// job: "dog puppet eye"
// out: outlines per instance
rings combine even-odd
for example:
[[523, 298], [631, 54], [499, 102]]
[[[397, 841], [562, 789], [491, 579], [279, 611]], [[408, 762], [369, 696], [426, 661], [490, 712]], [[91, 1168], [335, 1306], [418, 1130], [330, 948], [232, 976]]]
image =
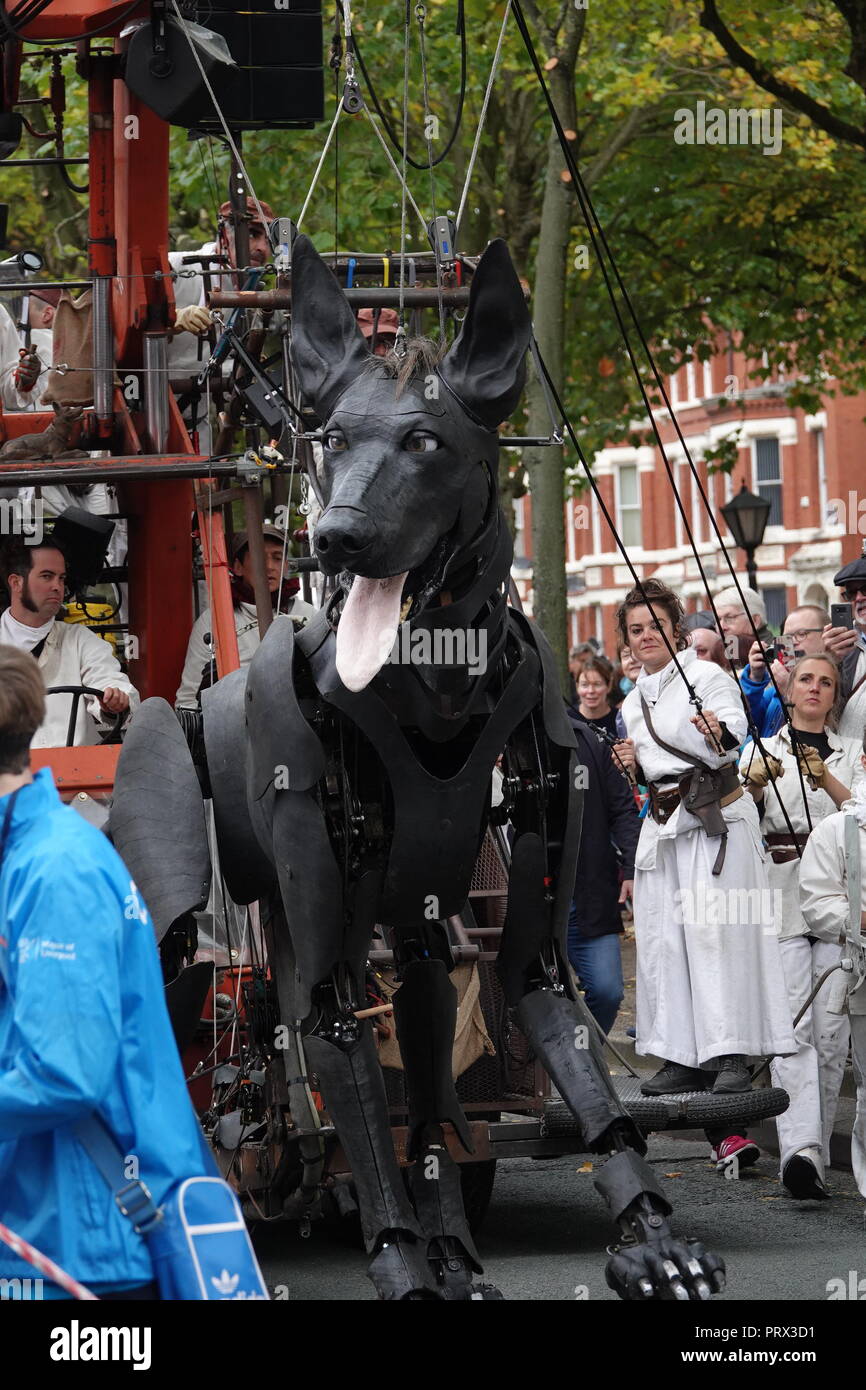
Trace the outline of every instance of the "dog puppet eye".
[[440, 442], [436, 436], [425, 432], [417, 431], [407, 436], [404, 446], [408, 452], [419, 453], [432, 452], [439, 448]]
[[348, 443], [342, 432], [338, 431], [331, 431], [325, 437], [325, 446], [331, 451], [341, 451], [348, 448]]

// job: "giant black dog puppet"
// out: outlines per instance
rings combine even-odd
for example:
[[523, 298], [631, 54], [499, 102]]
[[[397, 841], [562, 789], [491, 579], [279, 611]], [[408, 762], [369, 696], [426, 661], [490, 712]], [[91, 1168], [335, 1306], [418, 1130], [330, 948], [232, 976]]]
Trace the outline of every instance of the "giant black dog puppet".
[[[314, 537], [322, 569], [340, 579], [329, 606], [298, 634], [289, 618], [275, 620], [247, 672], [234, 672], [204, 694], [204, 735], [223, 874], [237, 902], [263, 898], [278, 884], [291, 944], [291, 966], [277, 965], [281, 1017], [307, 1020], [305, 1051], [353, 1169], [374, 1285], [382, 1299], [499, 1297], [495, 1289], [474, 1279], [482, 1270], [463, 1212], [458, 1171], [444, 1143], [443, 1125], [449, 1121], [466, 1147], [471, 1141], [450, 1074], [456, 1005], [445, 920], [465, 907], [474, 863], [490, 817], [492, 771], [502, 754], [506, 810], [514, 832], [507, 912], [498, 969], [516, 1019], [578, 1121], [588, 1150], [607, 1157], [595, 1182], [622, 1234], [608, 1266], [608, 1281], [623, 1298], [707, 1298], [725, 1282], [721, 1260], [669, 1231], [670, 1204], [642, 1155], [646, 1145], [613, 1089], [587, 1014], [565, 968], [564, 938], [578, 846], [581, 801], [575, 747], [548, 645], [537, 627], [505, 603], [512, 547], [497, 495], [498, 427], [519, 403], [531, 330], [525, 299], [504, 243], [493, 242], [479, 261], [463, 330], [438, 364], [431, 344], [410, 344], [403, 359], [371, 357], [339, 286], [306, 237], [297, 238], [293, 253], [293, 358], [300, 385], [323, 423], [323, 460], [314, 481], [323, 509]], [[365, 1002], [365, 961], [376, 923], [390, 929], [402, 984], [394, 1002], [410, 1106], [409, 1193], [395, 1159], [383, 1081], [369, 1022], [354, 1017]], [[119, 784], [120, 803], [130, 806], [136, 739], [147, 739], [147, 722], [171, 718], [163, 702], [149, 702], [127, 740]], [[168, 923], [186, 903], [181, 890], [153, 914]], [[414, 635], [394, 648], [424, 660], [388, 660], [403, 621]], [[147, 898], [155, 873], [138, 859], [132, 866]], [[167, 860], [161, 856], [155, 894], [166, 891]], [[124, 851], [123, 813], [112, 822]]]

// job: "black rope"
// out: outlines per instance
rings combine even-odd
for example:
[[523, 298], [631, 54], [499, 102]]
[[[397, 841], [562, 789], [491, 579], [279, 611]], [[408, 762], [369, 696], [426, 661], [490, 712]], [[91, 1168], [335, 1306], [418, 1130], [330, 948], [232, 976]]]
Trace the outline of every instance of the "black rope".
[[[701, 714], [702, 705], [699, 697], [689, 681], [679, 662], [678, 655], [663, 628], [656, 618], [655, 609], [633, 564], [623, 541], [609, 512], [582, 448], [578, 440], [559, 394], [553, 381], [536, 342], [534, 346], [534, 356], [544, 380], [559, 413], [598, 504], [632, 577], [634, 584], [657, 623], [659, 633], [689, 694], [689, 701]], [[725, 751], [715, 737], [710, 736], [716, 744], [719, 757]]]
[[[549, 111], [568, 169], [571, 174], [581, 211], [587, 227], [623, 341], [667, 474], [716, 624], [721, 628], [709, 586], [668, 456], [655, 421], [653, 410], [610, 279], [600, 243], [608, 259], [651, 369], [654, 379], [672, 419], [680, 443], [741, 600], [756, 641], [760, 642], [758, 630], [747, 604], [699, 476], [652, 354], [577, 165], [543, 75], [536, 51], [523, 14], [520, 0], [511, 0], [512, 11]], [[739, 682], [733, 660], [725, 654], [735, 678], [754, 742], [764, 757], [765, 751], [746, 697]], [[768, 664], [768, 673], [781, 703], [784, 716], [790, 728], [791, 719], [774, 674]], [[795, 833], [771, 772], [771, 779], [790, 833]], [[554, 392], [558, 407], [563, 411], [558, 395]], [[583, 466], [589, 470], [584, 457], [579, 454]], [[545, 374], [551, 386], [549, 375], [544, 367]], [[604, 508], [609, 525], [611, 519]], [[573, 431], [569, 430], [576, 447]]]
[[[335, 178], [334, 193], [334, 271], [336, 272], [338, 260], [339, 197], [340, 168], [339, 161], [339, 123], [338, 121], [334, 131], [334, 174]], [[335, 101], [339, 102], [340, 98], [339, 89], [339, 66], [334, 66], [334, 77]]]
[[[460, 86], [454, 124], [445, 147], [432, 163], [433, 168], [446, 159], [461, 128], [466, 89], [467, 65], [467, 44], [464, 5], [463, 0], [458, 0], [456, 25], [455, 32], [460, 36], [461, 58]], [[369, 92], [374, 109], [380, 118], [387, 137], [396, 151], [402, 155], [402, 142], [391, 124], [382, 107], [365, 64], [354, 33], [350, 43]], [[432, 167], [429, 162], [417, 162], [407, 154], [406, 161], [413, 169], [423, 172]]]

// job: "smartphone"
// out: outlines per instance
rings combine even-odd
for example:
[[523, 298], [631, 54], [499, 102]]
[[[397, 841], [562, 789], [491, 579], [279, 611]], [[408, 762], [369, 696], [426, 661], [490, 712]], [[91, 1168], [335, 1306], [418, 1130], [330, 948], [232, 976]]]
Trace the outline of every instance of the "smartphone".
[[773, 644], [764, 650], [764, 660], [766, 664], [778, 660], [784, 663], [794, 658], [794, 642], [792, 637], [783, 635], [777, 638]]
[[850, 602], [847, 603], [835, 603], [830, 606], [830, 622], [832, 627], [849, 629], [853, 629], [854, 625], [852, 612], [853, 606]]

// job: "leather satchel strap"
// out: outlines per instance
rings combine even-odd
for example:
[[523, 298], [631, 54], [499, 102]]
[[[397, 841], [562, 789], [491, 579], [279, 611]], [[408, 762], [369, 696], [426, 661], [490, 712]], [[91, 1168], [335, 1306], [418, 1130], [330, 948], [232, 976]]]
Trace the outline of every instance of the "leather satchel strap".
[[847, 699], [850, 700], [853, 696], [863, 685], [866, 680], [866, 673], [865, 671], [853, 686]]
[[659, 736], [654, 728], [651, 717], [649, 707], [642, 692], [639, 691], [642, 709], [648, 731], [655, 742], [666, 751], [690, 764], [696, 768], [701, 768], [706, 765], [691, 754], [668, 743]]

